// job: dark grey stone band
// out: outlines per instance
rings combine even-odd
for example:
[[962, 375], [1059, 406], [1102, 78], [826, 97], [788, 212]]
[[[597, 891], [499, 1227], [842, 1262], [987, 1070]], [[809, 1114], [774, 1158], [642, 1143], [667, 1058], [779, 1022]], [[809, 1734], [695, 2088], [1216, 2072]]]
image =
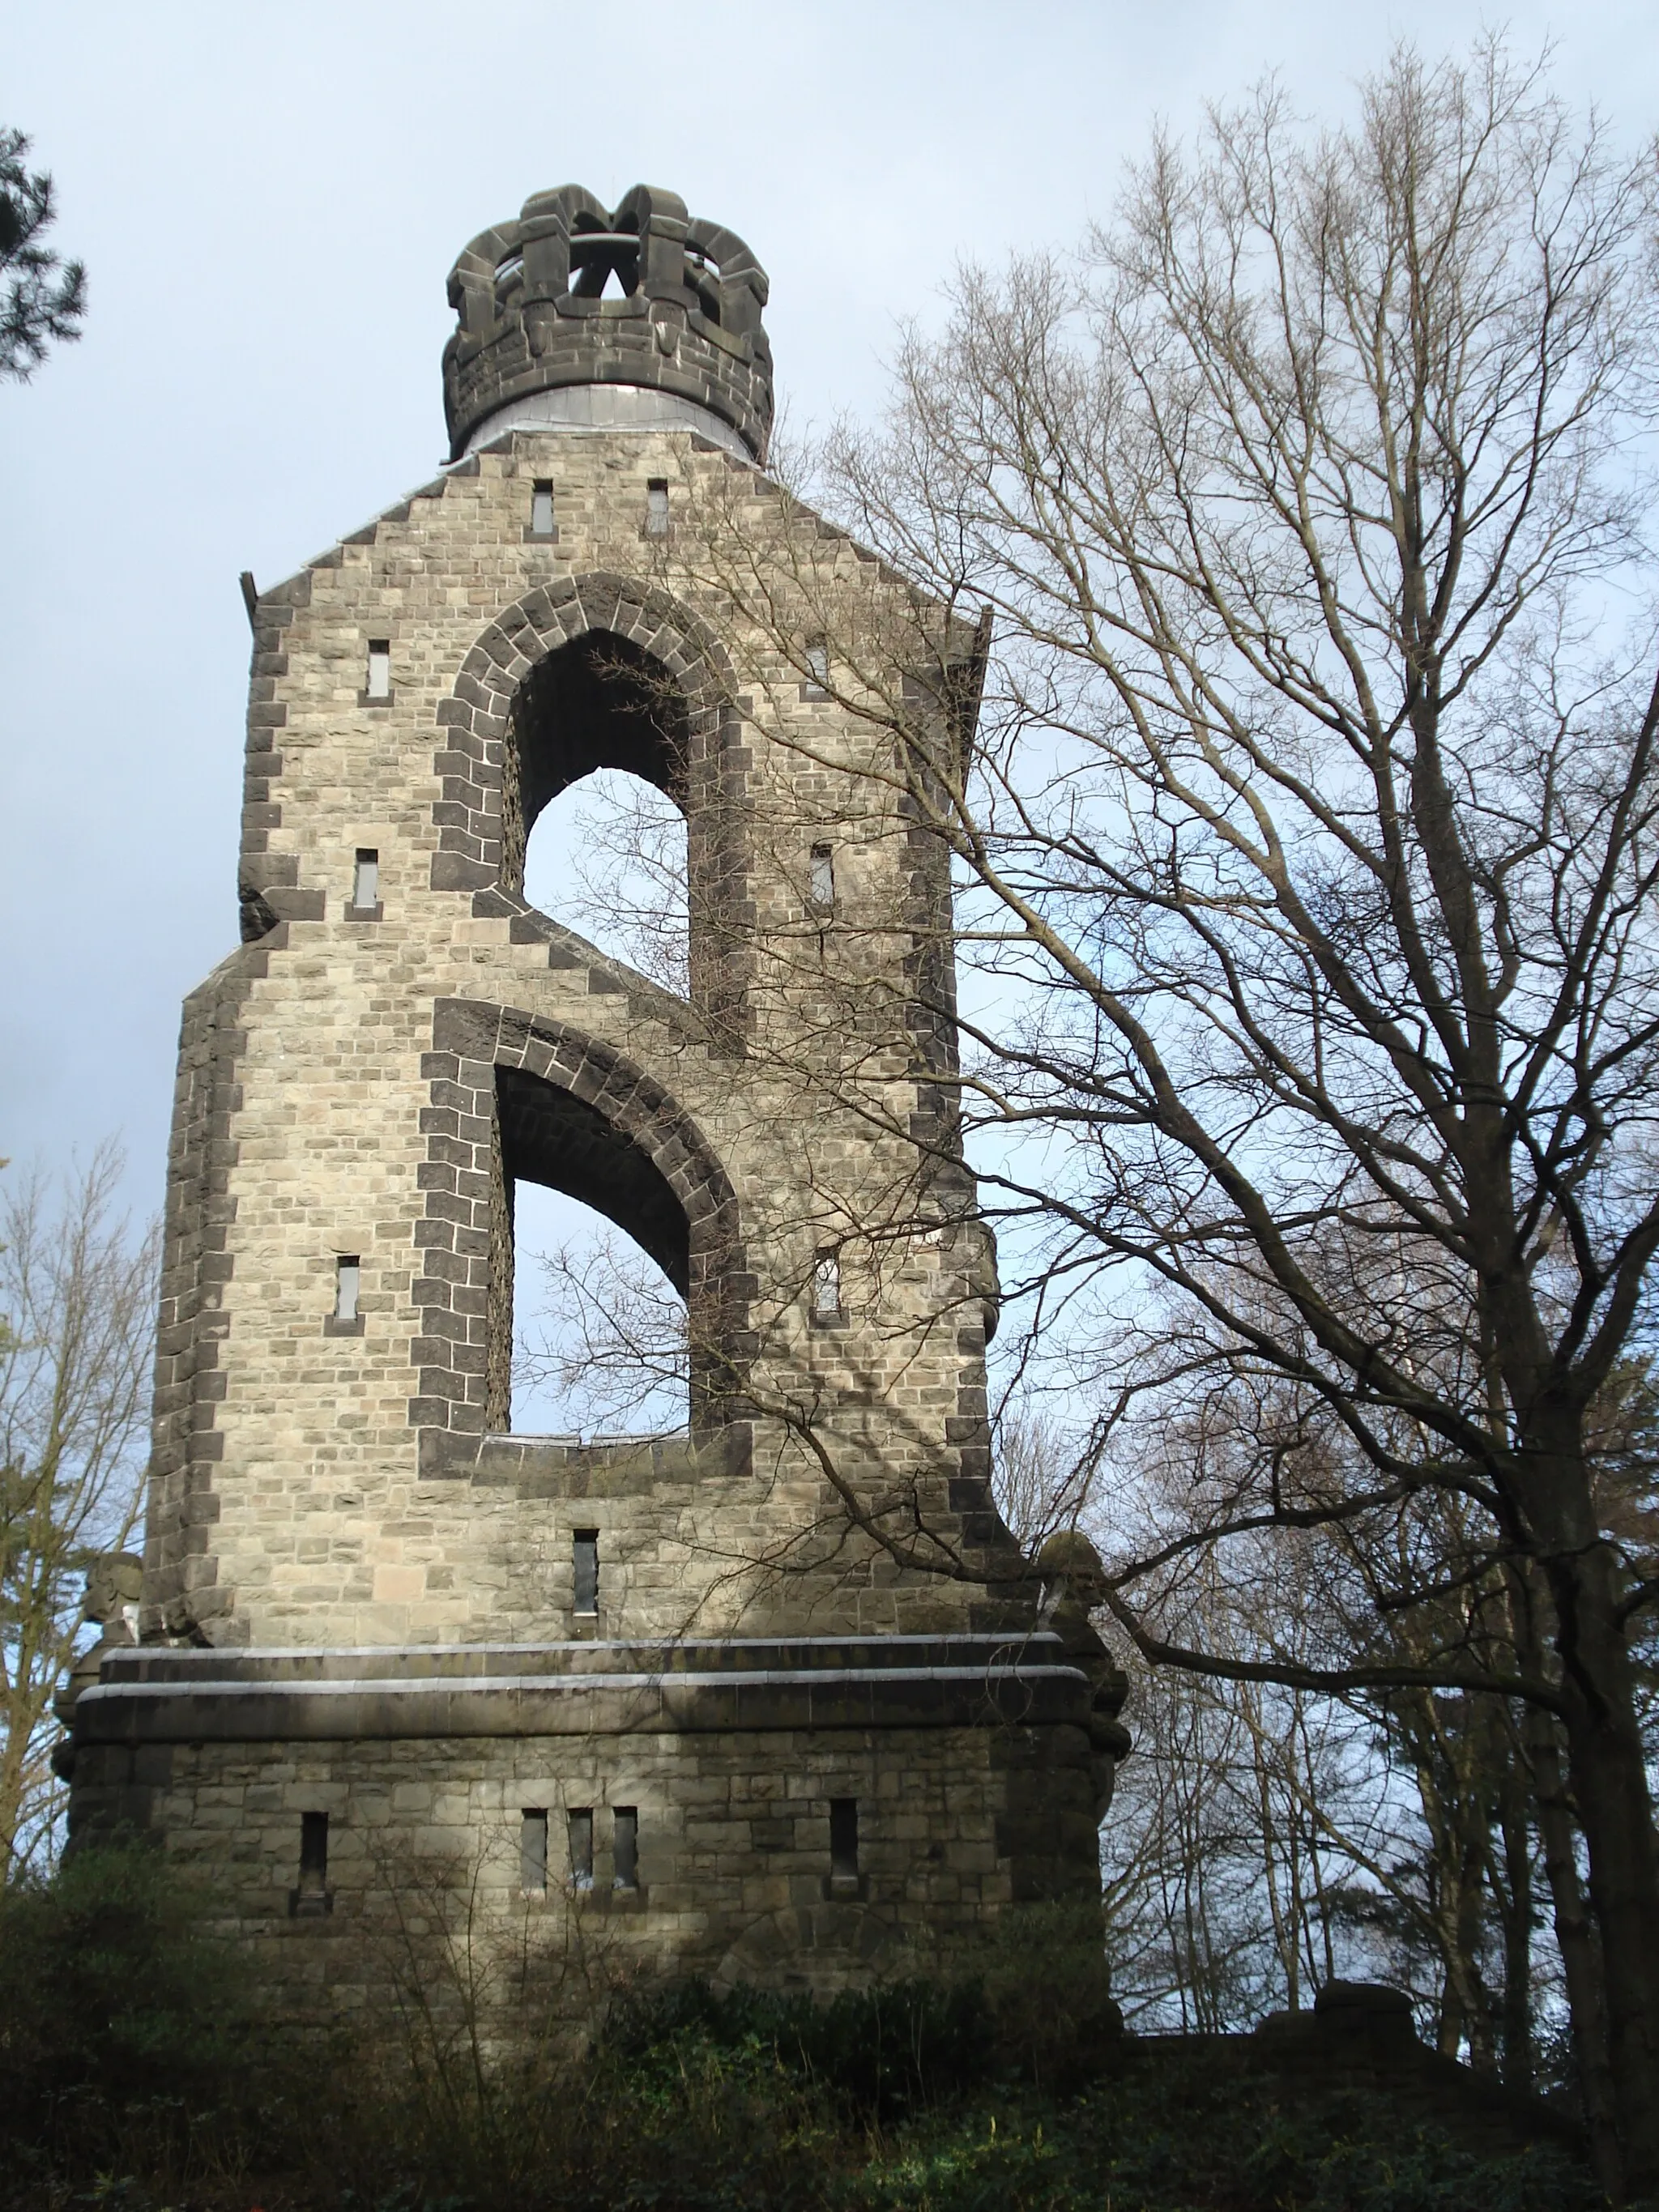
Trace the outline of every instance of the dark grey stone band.
[[1083, 1672], [1066, 1662], [1058, 1638], [1044, 1634], [1021, 1642], [971, 1636], [642, 1644], [586, 1642], [535, 1646], [331, 1651], [179, 1651], [125, 1648], [111, 1654], [76, 1706], [79, 1744], [218, 1741], [384, 1740], [815, 1729], [1088, 1725], [1092, 1689]]

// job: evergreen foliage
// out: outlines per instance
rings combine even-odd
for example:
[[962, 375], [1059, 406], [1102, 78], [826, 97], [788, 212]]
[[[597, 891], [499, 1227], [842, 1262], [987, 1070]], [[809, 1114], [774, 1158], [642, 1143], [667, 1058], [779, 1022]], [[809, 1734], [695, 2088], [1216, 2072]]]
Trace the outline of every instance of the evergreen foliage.
[[32, 142], [20, 131], [0, 127], [0, 376], [26, 382], [45, 358], [50, 343], [77, 341], [86, 309], [86, 271], [81, 260], [63, 261], [58, 254], [39, 242], [55, 219], [52, 176], [28, 171], [25, 161]]

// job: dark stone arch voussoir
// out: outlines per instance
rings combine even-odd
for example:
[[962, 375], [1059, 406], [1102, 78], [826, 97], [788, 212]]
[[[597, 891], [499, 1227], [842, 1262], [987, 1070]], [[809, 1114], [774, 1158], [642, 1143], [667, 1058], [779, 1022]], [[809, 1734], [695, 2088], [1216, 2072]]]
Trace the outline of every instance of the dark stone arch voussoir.
[[452, 998], [435, 1006], [431, 1052], [424, 1057], [426, 1159], [419, 1172], [426, 1204], [416, 1230], [417, 1394], [409, 1402], [423, 1475], [468, 1474], [502, 1406], [512, 1322], [510, 1188], [519, 1173], [568, 1192], [618, 1222], [687, 1297], [693, 1338], [693, 1431], [717, 1426], [732, 1396], [728, 1381], [749, 1350], [750, 1293], [737, 1197], [724, 1166], [694, 1119], [663, 1086], [614, 1048], [568, 1025], [498, 1005]]
[[514, 702], [523, 683], [549, 654], [596, 630], [623, 637], [648, 656], [678, 687], [684, 702], [694, 805], [702, 785], [720, 777], [719, 757], [736, 692], [729, 659], [706, 623], [659, 588], [638, 580], [599, 572], [540, 586], [496, 615], [465, 655], [452, 690], [437, 709], [442, 732], [434, 761], [441, 793], [434, 809], [438, 842], [430, 864], [433, 890], [482, 892], [500, 884], [503, 858], [502, 791]]
[[503, 899], [520, 904], [525, 845], [538, 794], [526, 792], [520, 708], [530, 721], [552, 658], [587, 640], [617, 640], [638, 670], [647, 665], [667, 690], [659, 720], [671, 735], [675, 771], [667, 778], [625, 748], [613, 761], [577, 753], [568, 765], [579, 775], [595, 765], [620, 765], [668, 787], [687, 819], [692, 1003], [715, 1025], [718, 1051], [741, 1057], [748, 1029], [753, 907], [749, 749], [742, 702], [726, 652], [701, 617], [653, 585], [602, 571], [541, 586], [500, 612], [466, 653], [449, 696], [440, 703], [431, 888], [471, 895], [475, 915], [499, 914]]

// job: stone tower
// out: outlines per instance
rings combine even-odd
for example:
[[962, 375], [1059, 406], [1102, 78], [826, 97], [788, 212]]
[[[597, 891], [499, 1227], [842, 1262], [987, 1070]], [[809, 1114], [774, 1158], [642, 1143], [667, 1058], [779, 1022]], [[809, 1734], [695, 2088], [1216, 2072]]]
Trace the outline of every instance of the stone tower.
[[[763, 470], [773, 404], [763, 272], [740, 239], [642, 186], [611, 211], [574, 185], [537, 196], [455, 264], [443, 380], [453, 459], [443, 475], [256, 599], [240, 878], [243, 943], [185, 1004], [172, 1145], [150, 1494], [137, 1641], [106, 1641], [71, 1713], [72, 1828], [79, 1837], [123, 1821], [156, 1832], [251, 1940], [279, 1940], [299, 1999], [349, 1983], [349, 1944], [411, 1870], [472, 1865], [502, 1919], [558, 1906], [645, 1968], [834, 1985], [895, 1961], [910, 1936], [948, 1942], [1022, 1897], [1093, 1893], [1121, 1689], [1063, 1578], [1040, 1604], [991, 1505], [984, 1366], [995, 1270], [967, 1173], [937, 1143], [949, 1026], [917, 1018], [825, 1084], [826, 997], [799, 980], [861, 959], [861, 988], [900, 1008], [949, 902], [946, 856], [908, 823], [803, 635], [788, 653], [744, 627], [692, 557], [690, 517], [742, 515], [761, 546], [781, 502]], [[509, 1404], [514, 1187], [527, 1179], [580, 1198], [628, 1232], [687, 1299], [691, 1375], [684, 1433], [583, 1443], [515, 1433]], [[522, 895], [526, 841], [542, 807], [602, 766], [654, 783], [688, 823], [691, 988], [682, 998], [611, 959]], [[954, 1573], [929, 1572], [875, 1533], [897, 1494]], [[822, 526], [819, 535], [880, 595], [869, 557]], [[902, 1222], [884, 1193], [925, 1191]]]

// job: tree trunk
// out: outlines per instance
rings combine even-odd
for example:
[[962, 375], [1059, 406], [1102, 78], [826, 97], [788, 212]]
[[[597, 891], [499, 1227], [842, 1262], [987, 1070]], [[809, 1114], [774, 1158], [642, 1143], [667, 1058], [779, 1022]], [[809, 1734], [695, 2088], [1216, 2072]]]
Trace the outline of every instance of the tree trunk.
[[[1447, 1963], [1456, 1986], [1462, 2030], [1469, 2046], [1469, 2064], [1474, 2072], [1492, 2076], [1498, 2071], [1489, 2002], [1480, 1965], [1486, 1896], [1485, 1875], [1491, 1845], [1483, 1808], [1472, 1801], [1474, 1776], [1465, 1777], [1456, 1824], [1458, 1848], [1453, 1869], [1455, 1884], [1455, 1908], [1450, 1917], [1451, 1953]], [[1457, 2056], [1455, 2045], [1449, 2055]]]
[[1594, 2166], [1598, 2181], [1612, 2202], [1622, 2202], [1624, 2190], [1617, 2137], [1613, 2085], [1607, 2057], [1601, 1961], [1578, 1877], [1575, 1845], [1576, 1828], [1566, 1798], [1554, 1722], [1548, 1714], [1535, 1707], [1527, 1714], [1525, 1727], [1535, 1808], [1553, 1905], [1554, 1929], [1566, 1986], [1573, 2045]]
[[1556, 1615], [1570, 1778], [1587, 1849], [1590, 1902], [1600, 1938], [1607, 2051], [1626, 2189], [1633, 2199], [1659, 2196], [1659, 1858], [1628, 1650], [1617, 1610], [1618, 1581], [1610, 1548], [1597, 1538], [1579, 1550], [1553, 1549], [1544, 1563]]
[[1525, 1774], [1512, 1730], [1506, 1724], [1503, 1731], [1503, 1770], [1498, 1812], [1504, 1874], [1500, 1894], [1504, 1952], [1501, 2048], [1501, 2073], [1506, 2087], [1530, 2094], [1534, 2085], [1532, 1966], [1533, 1881], [1532, 1843]]

